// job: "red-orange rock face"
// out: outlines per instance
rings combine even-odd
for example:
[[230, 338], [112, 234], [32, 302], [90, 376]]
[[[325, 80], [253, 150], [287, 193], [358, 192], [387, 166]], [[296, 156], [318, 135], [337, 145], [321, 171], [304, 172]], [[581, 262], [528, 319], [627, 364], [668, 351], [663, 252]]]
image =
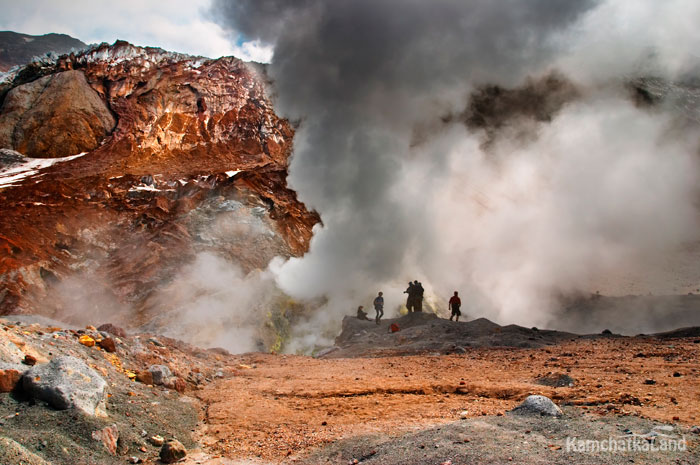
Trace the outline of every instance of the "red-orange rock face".
[[[88, 151], [78, 158], [3, 166], [0, 156], [0, 203], [4, 209], [0, 219], [0, 313], [38, 310], [49, 315], [58, 310], [40, 299], [58, 282], [65, 288], [73, 280], [90, 280], [89, 293], [78, 281], [82, 299], [109, 296], [109, 302], [129, 303], [107, 310], [103, 299], [99, 300], [101, 315], [109, 316], [130, 307], [145, 321], [139, 307], [157, 287], [166, 284], [180, 266], [201, 251], [212, 251], [239, 263], [245, 271], [263, 267], [275, 256], [300, 255], [306, 251], [318, 214], [306, 210], [286, 184], [287, 163], [292, 144], [293, 130], [287, 121], [276, 116], [266, 95], [263, 69], [229, 57], [213, 61], [118, 43], [112, 46], [104, 45], [81, 54], [61, 57], [56, 64], [24, 68], [11, 83], [0, 83], [0, 148], [10, 148], [28, 155], [66, 156]], [[16, 95], [27, 91], [20, 86], [37, 86], [37, 79], [56, 84], [52, 93], [33, 100], [42, 104], [30, 109], [40, 128], [42, 115], [51, 115], [42, 134], [40, 154], [1, 134], [26, 122], [13, 116], [18, 109]], [[79, 87], [83, 99], [78, 103], [81, 126], [71, 105], [58, 105]], [[113, 131], [101, 105], [105, 106], [116, 122]], [[89, 92], [75, 84], [85, 77]], [[80, 144], [92, 140], [93, 148]]]

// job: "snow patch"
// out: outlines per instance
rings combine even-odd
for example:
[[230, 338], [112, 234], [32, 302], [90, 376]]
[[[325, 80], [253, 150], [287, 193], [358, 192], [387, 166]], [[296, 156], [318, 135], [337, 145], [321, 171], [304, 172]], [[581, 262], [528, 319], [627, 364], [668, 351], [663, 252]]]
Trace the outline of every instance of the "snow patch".
[[0, 189], [16, 185], [23, 180], [36, 175], [42, 170], [47, 168], [55, 164], [69, 161], [83, 156], [89, 152], [84, 152], [79, 154], [66, 157], [56, 158], [31, 158], [27, 157], [25, 161], [0, 170]]

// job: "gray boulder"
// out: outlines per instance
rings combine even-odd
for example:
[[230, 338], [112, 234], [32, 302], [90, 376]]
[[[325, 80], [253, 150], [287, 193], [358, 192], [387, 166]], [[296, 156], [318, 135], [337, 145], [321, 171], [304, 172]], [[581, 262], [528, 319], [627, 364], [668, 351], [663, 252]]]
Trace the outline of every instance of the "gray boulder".
[[152, 365], [149, 369], [152, 375], [153, 379], [153, 385], [163, 385], [172, 375], [171, 371], [167, 366], [161, 365]]
[[49, 363], [35, 366], [28, 370], [22, 378], [22, 388], [34, 398], [45, 401], [55, 408], [61, 410], [74, 408], [83, 412], [88, 415], [102, 414], [105, 408], [107, 382], [100, 375], [78, 358], [67, 356], [53, 358]]
[[561, 410], [552, 400], [545, 396], [539, 395], [529, 395], [522, 404], [512, 410], [512, 413], [524, 415], [534, 415], [560, 417], [563, 413]]

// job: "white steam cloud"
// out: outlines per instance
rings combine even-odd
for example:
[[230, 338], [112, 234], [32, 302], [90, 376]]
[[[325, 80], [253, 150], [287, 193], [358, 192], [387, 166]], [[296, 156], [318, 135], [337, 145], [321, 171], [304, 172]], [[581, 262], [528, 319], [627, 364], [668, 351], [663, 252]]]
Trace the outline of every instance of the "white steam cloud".
[[[667, 259], [698, 240], [698, 126], [686, 117], [698, 109], [678, 110], [661, 99], [654, 106], [634, 103], [627, 81], [651, 76], [670, 85], [697, 82], [700, 33], [691, 19], [699, 16], [700, 5], [691, 1], [510, 1], [287, 1], [263, 0], [230, 2], [219, 0], [214, 7], [227, 27], [275, 46], [269, 72], [274, 81], [278, 111], [299, 122], [289, 181], [302, 200], [320, 212], [324, 224], [316, 229], [308, 255], [272, 265], [280, 288], [298, 298], [328, 297], [328, 304], [311, 319], [310, 327], [327, 326], [383, 289], [390, 307], [403, 301], [402, 292], [408, 279], [422, 279], [436, 295], [447, 297], [456, 288], [466, 297], [466, 312], [510, 323], [557, 325], [555, 312], [559, 296], [597, 290], [614, 293], [676, 290], [678, 285], [697, 286], [691, 279], [656, 272]], [[557, 70], [577, 89], [577, 95], [542, 121], [514, 116], [486, 143], [484, 129], [462, 124], [458, 118], [444, 118], [467, 109], [473, 91], [485, 85], [519, 87], [527, 77], [539, 78]], [[414, 137], [419, 128], [433, 128], [417, 144]], [[655, 283], [644, 282], [645, 270], [654, 270]]]

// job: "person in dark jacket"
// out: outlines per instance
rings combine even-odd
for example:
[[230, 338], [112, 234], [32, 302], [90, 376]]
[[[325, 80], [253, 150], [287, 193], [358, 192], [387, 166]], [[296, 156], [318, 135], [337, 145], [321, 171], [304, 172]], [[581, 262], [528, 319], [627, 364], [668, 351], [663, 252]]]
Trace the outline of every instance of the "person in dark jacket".
[[458, 322], [461, 315], [460, 306], [461, 308], [461, 301], [458, 296], [458, 292], [454, 290], [454, 295], [450, 298], [449, 302], [449, 306], [451, 313], [450, 320], [452, 321], [453, 317], [456, 317], [456, 321]]
[[411, 282], [408, 283], [408, 288], [403, 292], [407, 294], [408, 294], [406, 304], [407, 309], [409, 313], [415, 311], [415, 293], [414, 284]]
[[380, 291], [377, 296], [374, 300], [373, 304], [376, 312], [376, 324], [379, 325], [381, 317], [383, 317], [384, 313], [383, 311], [384, 303], [383, 293]]

